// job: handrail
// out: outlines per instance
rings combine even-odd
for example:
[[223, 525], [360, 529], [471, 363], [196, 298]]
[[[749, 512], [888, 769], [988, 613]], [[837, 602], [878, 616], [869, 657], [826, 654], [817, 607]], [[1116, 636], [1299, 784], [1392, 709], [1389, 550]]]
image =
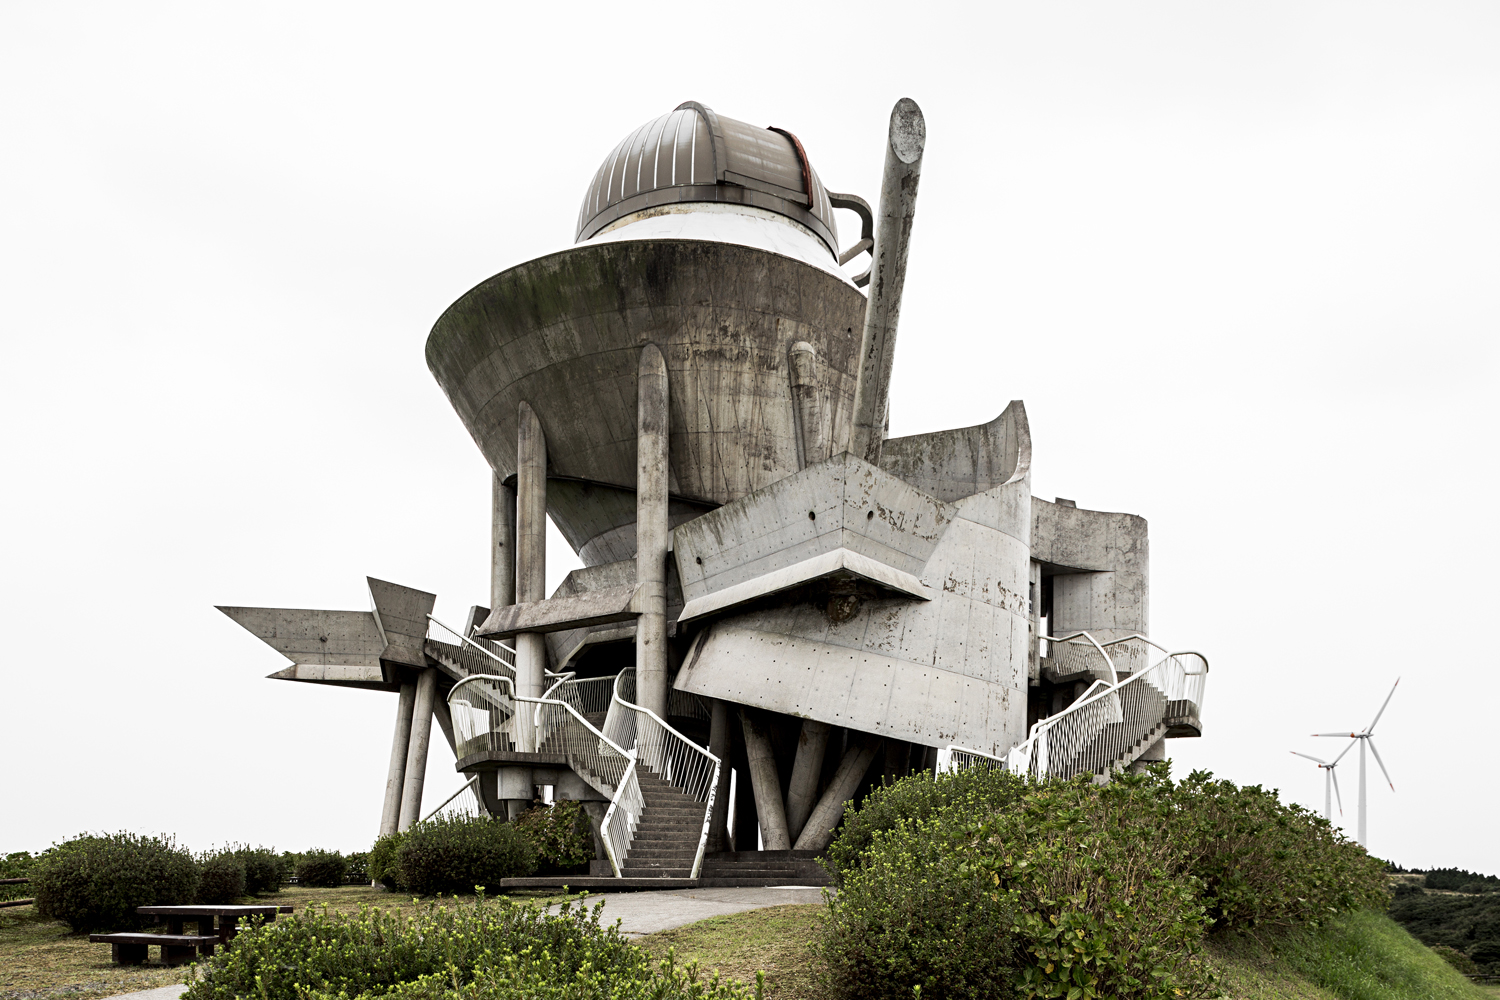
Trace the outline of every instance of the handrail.
[[1104, 650], [1102, 645], [1089, 633], [1085, 631], [1078, 631], [1061, 637], [1043, 636], [1044, 640], [1050, 643], [1066, 643], [1080, 636], [1087, 638], [1104, 659], [1110, 673], [1110, 684], [1117, 684], [1119, 680], [1118, 673], [1112, 658]]
[[438, 814], [456, 799], [468, 792], [474, 800], [476, 809], [467, 811], [471, 813], [480, 811], [480, 805], [477, 790], [477, 784], [480, 778], [475, 774], [465, 785], [419, 820], [418, 824], [429, 822], [432, 818]]

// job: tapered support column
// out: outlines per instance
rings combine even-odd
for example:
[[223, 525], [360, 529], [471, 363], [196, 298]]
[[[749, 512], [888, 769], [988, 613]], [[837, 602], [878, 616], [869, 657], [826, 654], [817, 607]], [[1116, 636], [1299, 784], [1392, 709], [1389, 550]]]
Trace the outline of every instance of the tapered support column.
[[[539, 421], [531, 407], [524, 402], [519, 404], [518, 431], [515, 603], [528, 603], [545, 599], [546, 495], [547, 450], [545, 437]], [[536, 698], [542, 695], [546, 656], [544, 639], [540, 633], [520, 633], [515, 638], [517, 695]], [[518, 750], [529, 753], [536, 750], [531, 711], [521, 711], [517, 728]]]
[[437, 668], [427, 668], [419, 676], [416, 686], [410, 741], [407, 752], [398, 831], [405, 831], [420, 819], [420, 814], [432, 723], [437, 679]]
[[794, 842], [802, 831], [815, 803], [818, 783], [831, 727], [823, 723], [808, 719], [803, 721], [787, 795], [786, 814], [789, 836]]
[[415, 684], [408, 683], [402, 685], [399, 693], [398, 708], [392, 746], [380, 828], [380, 836], [386, 836], [397, 832], [404, 784], [407, 756], [411, 733], [416, 691]]
[[499, 473], [493, 473], [492, 502], [492, 565], [490, 595], [490, 609], [497, 609], [515, 604], [516, 568], [516, 495], [514, 490], [503, 482]]
[[647, 345], [641, 352], [638, 379], [638, 458], [636, 531], [637, 549], [637, 606], [636, 655], [638, 704], [665, 719], [668, 691], [666, 596], [667, 549], [669, 536], [668, 497], [669, 428], [668, 423], [668, 375], [662, 354], [655, 345]]
[[815, 348], [805, 342], [798, 342], [790, 348], [789, 363], [792, 395], [796, 416], [802, 469], [828, 459], [828, 428], [824, 419], [817, 385]]
[[769, 735], [757, 726], [751, 714], [742, 708], [739, 712], [745, 739], [751, 780], [764, 850], [788, 850], [791, 846], [781, 794], [778, 771]]
[[1359, 786], [1357, 802], [1357, 841], [1360, 846], [1367, 848], [1366, 768], [1365, 739], [1360, 739], [1359, 774]]
[[878, 467], [886, 428], [889, 385], [893, 362], [898, 321], [925, 139], [925, 121], [916, 102], [904, 97], [893, 107], [888, 128], [888, 141], [875, 231], [865, 323], [862, 336], [860, 369], [856, 385], [849, 452]]
[[720, 769], [708, 835], [707, 848], [709, 852], [729, 851], [727, 828], [727, 818], [734, 805], [730, 800], [731, 761], [730, 756], [730, 717], [727, 703], [715, 699], [711, 701], [710, 720], [709, 751], [720, 760]]
[[794, 849], [821, 851], [831, 843], [834, 831], [842, 817], [846, 804], [858, 788], [881, 746], [881, 739], [862, 734], [849, 745], [832, 782], [819, 800], [795, 844]]

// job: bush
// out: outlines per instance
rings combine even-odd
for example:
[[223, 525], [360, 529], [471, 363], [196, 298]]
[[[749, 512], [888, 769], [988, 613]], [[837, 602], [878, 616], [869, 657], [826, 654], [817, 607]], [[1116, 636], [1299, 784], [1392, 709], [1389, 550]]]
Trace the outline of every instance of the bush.
[[400, 832], [380, 837], [369, 852], [368, 873], [372, 881], [383, 885], [390, 890], [405, 889], [399, 881], [398, 850], [406, 835]]
[[521, 814], [515, 821], [515, 825], [529, 840], [537, 855], [537, 871], [544, 875], [586, 874], [588, 862], [596, 856], [589, 818], [578, 802], [557, 802], [552, 807], [538, 805]]
[[295, 870], [299, 885], [318, 887], [337, 887], [343, 885], [348, 869], [348, 864], [345, 858], [337, 852], [314, 849], [301, 855]]
[[1432, 950], [1445, 960], [1457, 971], [1466, 975], [1474, 975], [1479, 973], [1478, 967], [1472, 959], [1461, 951], [1446, 945], [1439, 944], [1432, 946]]
[[233, 904], [245, 895], [247, 879], [246, 867], [243, 859], [234, 852], [227, 851], [206, 855], [200, 861], [200, 878], [196, 902], [203, 904]]
[[245, 892], [252, 895], [259, 895], [278, 891], [285, 878], [281, 868], [280, 859], [272, 849], [240, 847], [235, 853], [245, 867]]
[[29, 876], [38, 914], [65, 922], [78, 933], [138, 928], [143, 920], [134, 912], [138, 906], [187, 904], [193, 901], [199, 882], [199, 868], [193, 857], [170, 838], [145, 837], [123, 832], [110, 835], [84, 835], [55, 847], [35, 861]]
[[346, 858], [347, 866], [345, 882], [359, 884], [368, 883], [370, 879], [368, 873], [368, 864], [369, 856], [368, 852], [357, 852], [349, 854]]
[[[34, 859], [29, 852], [13, 852], [0, 858], [0, 879], [25, 878], [29, 876]], [[34, 894], [29, 884], [0, 885], [0, 902], [27, 897]]]
[[336, 1000], [340, 997], [400, 997], [409, 1000], [512, 1000], [520, 997], [559, 1000], [730, 1000], [746, 996], [739, 987], [691, 982], [697, 974], [655, 964], [646, 952], [623, 938], [616, 927], [599, 927], [600, 909], [564, 904], [561, 913], [549, 916], [536, 907], [481, 899], [471, 905], [422, 907], [414, 914], [364, 907], [356, 914], [322, 913], [313, 909], [268, 924], [255, 920], [237, 936], [234, 946], [197, 965], [199, 974], [184, 994], [186, 1000], [233, 1000], [250, 996], [265, 1000]]
[[537, 853], [527, 836], [513, 824], [488, 818], [457, 817], [431, 820], [407, 830], [397, 853], [398, 879], [405, 890], [421, 895], [440, 893], [472, 894], [478, 886], [498, 887], [499, 879], [533, 874], [537, 866]]

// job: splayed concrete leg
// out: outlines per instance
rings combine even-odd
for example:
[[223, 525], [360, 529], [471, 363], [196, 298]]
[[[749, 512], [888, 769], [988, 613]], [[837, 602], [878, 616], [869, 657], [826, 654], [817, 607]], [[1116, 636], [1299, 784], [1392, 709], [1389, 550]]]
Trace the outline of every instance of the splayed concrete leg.
[[795, 841], [802, 831], [815, 803], [819, 778], [831, 726], [809, 719], [803, 721], [787, 794], [786, 815], [789, 837]]
[[419, 675], [416, 687], [410, 742], [408, 748], [400, 810], [399, 831], [408, 830], [420, 817], [420, 813], [430, 739], [437, 679], [437, 669], [428, 668]]
[[381, 837], [397, 832], [416, 694], [416, 684], [406, 683], [400, 689], [396, 722], [392, 745], [380, 830]]
[[669, 534], [668, 507], [668, 389], [666, 364], [658, 347], [648, 344], [641, 352], [638, 379], [638, 438], [636, 536], [636, 608], [640, 612], [636, 632], [637, 694], [640, 705], [665, 719], [668, 693], [668, 665], [666, 603], [666, 576]]
[[769, 734], [760, 727], [751, 712], [741, 709], [739, 713], [745, 738], [750, 775], [760, 827], [763, 850], [788, 850], [791, 846], [782, 799], [777, 766]]
[[794, 849], [822, 851], [831, 843], [833, 832], [842, 817], [846, 802], [852, 797], [875, 758], [881, 746], [881, 738], [862, 735], [850, 743], [832, 783], [819, 800], [795, 844]]
[[730, 850], [727, 828], [727, 818], [733, 807], [730, 797], [731, 766], [730, 761], [730, 718], [728, 704], [718, 699], [711, 701], [709, 750], [721, 761], [706, 849], [711, 853]]

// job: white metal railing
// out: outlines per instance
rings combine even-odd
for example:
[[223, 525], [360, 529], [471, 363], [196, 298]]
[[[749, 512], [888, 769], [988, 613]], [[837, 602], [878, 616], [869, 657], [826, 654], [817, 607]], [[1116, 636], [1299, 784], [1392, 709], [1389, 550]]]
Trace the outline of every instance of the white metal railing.
[[938, 749], [936, 770], [937, 774], [954, 773], [960, 771], [1005, 769], [1006, 759], [977, 750], [956, 745]]
[[488, 814], [483, 808], [478, 795], [478, 785], [479, 779], [477, 774], [455, 793], [420, 819], [419, 823], [425, 823], [437, 818], [478, 817]]
[[1207, 658], [1196, 652], [1171, 652], [1141, 635], [1133, 635], [1101, 643], [1088, 636], [1088, 643], [1110, 661], [1110, 672], [1115, 674], [1111, 649], [1147, 666], [1114, 683], [1099, 679], [1067, 709], [1035, 723], [1028, 739], [1009, 752], [1007, 768], [1032, 777], [1070, 777], [1087, 772], [1102, 776], [1125, 767], [1149, 747], [1148, 739], [1173, 716], [1197, 716], [1201, 708], [1208, 666]]

